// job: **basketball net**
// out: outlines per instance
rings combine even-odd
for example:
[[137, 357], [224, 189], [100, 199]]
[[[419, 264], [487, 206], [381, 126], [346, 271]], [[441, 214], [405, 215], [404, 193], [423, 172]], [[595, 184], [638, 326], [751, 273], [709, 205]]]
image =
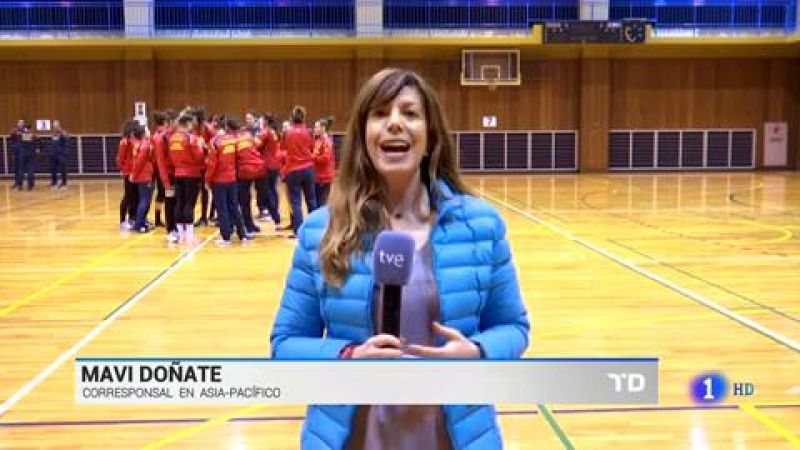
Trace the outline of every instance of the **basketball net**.
[[495, 92], [497, 88], [496, 79], [497, 78], [488, 78], [487, 81], [488, 90], [491, 92]]

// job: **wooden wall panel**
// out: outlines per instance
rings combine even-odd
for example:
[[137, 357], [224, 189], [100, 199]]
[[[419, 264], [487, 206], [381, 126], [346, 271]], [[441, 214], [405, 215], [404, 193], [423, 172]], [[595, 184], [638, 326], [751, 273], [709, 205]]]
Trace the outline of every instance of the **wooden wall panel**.
[[[788, 149], [787, 162], [790, 167], [794, 164], [797, 153], [798, 128], [797, 124], [800, 111], [797, 99], [798, 89], [797, 85], [798, 75], [798, 61], [783, 61], [775, 60], [768, 63], [767, 72], [768, 79], [764, 121], [785, 121], [789, 123]], [[761, 126], [760, 133], [762, 147], [764, 138], [764, 128]], [[758, 163], [763, 164], [763, 154]]]
[[[370, 59], [345, 61], [223, 62], [201, 61], [170, 61], [157, 63], [157, 94], [159, 107], [175, 107], [189, 103], [202, 103], [211, 111], [241, 111], [247, 108], [272, 111], [284, 118], [295, 103], [307, 106], [310, 117], [315, 118], [323, 114], [333, 114], [337, 119], [335, 129], [340, 130], [344, 128], [358, 90], [363, 82], [383, 67], [404, 67], [418, 71], [437, 91], [453, 129], [480, 129], [482, 115], [497, 115], [500, 129], [574, 129], [577, 125], [577, 99], [572, 94], [577, 86], [577, 61], [529, 63], [523, 68], [524, 85], [517, 87], [501, 87], [494, 93], [483, 87], [464, 87], [460, 85], [460, 63], [456, 61], [437, 62], [427, 61]], [[193, 76], [199, 73], [205, 74], [203, 80]]]
[[0, 129], [10, 129], [20, 117], [32, 121], [38, 118], [60, 118], [67, 129], [74, 133], [89, 132], [113, 132], [119, 130], [119, 121], [134, 105], [123, 105], [123, 61], [107, 62], [0, 62]]
[[794, 124], [790, 128], [790, 150], [789, 161], [791, 166], [797, 144], [797, 125], [798, 103], [796, 94], [797, 60], [787, 59], [719, 59], [715, 60], [616, 60], [612, 62], [611, 89], [611, 128], [623, 129], [640, 128], [754, 128], [757, 132], [756, 162], [759, 167], [763, 162], [763, 122], [768, 121], [787, 121]]
[[61, 118], [70, 131], [78, 133], [117, 132], [122, 121], [131, 114], [133, 101], [146, 100], [149, 112], [164, 107], [178, 108], [188, 104], [204, 104], [208, 110], [241, 113], [245, 110], [270, 111], [284, 118], [294, 104], [306, 105], [311, 120], [327, 113], [336, 116], [335, 131], [344, 130], [356, 94], [364, 80], [381, 68], [391, 66], [406, 67], [419, 71], [437, 91], [453, 130], [480, 130], [483, 115], [497, 115], [499, 129], [583, 129], [580, 158], [585, 169], [603, 170], [607, 162], [605, 128], [675, 128], [742, 127], [758, 129], [758, 162], [762, 160], [763, 121], [785, 120], [790, 123], [790, 163], [800, 167], [800, 83], [800, 59], [641, 59], [621, 60], [583, 59], [523, 61], [521, 68], [523, 83], [520, 87], [500, 87], [493, 93], [486, 88], [460, 86], [460, 60], [391, 60], [376, 54], [367, 59], [259, 61], [239, 60], [217, 61], [152, 60], [144, 53], [135, 60], [35, 62], [0, 62], [0, 129], [12, 127], [17, 118]]
[[697, 127], [741, 127], [750, 126], [757, 120], [762, 118], [768, 80], [768, 61], [726, 60], [614, 60], [612, 64], [612, 128], [674, 128]]
[[148, 107], [147, 113], [152, 115], [152, 107], [157, 104], [156, 98], [155, 77], [155, 62], [152, 60], [130, 60], [124, 62], [123, 104], [127, 106], [126, 114], [132, 114], [135, 102], [141, 101], [145, 102]]
[[611, 92], [611, 65], [609, 59], [585, 59], [581, 61], [580, 82], [580, 119], [579, 128], [580, 132], [579, 147], [580, 156], [579, 161], [579, 167], [581, 171], [597, 172], [606, 170], [608, 166], [608, 133], [610, 121], [609, 116], [609, 109]]
[[208, 112], [223, 112], [241, 115], [245, 110], [266, 111], [272, 112], [283, 118], [287, 117], [292, 107], [297, 104], [305, 106], [311, 119], [317, 118], [324, 114], [333, 114], [339, 123], [348, 113], [353, 94], [354, 76], [352, 61], [340, 62], [333, 61], [277, 62], [255, 61], [169, 61], [157, 63], [156, 74], [157, 108], [179, 108], [189, 104], [202, 104]]

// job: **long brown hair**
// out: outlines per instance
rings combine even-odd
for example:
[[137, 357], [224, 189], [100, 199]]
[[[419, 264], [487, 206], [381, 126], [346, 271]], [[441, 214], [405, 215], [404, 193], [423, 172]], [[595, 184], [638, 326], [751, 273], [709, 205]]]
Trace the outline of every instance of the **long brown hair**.
[[376, 73], [364, 84], [357, 97], [348, 125], [338, 172], [332, 186], [328, 204], [331, 219], [321, 241], [320, 256], [322, 271], [326, 282], [338, 288], [342, 285], [350, 269], [350, 256], [364, 251], [364, 239], [388, 227], [389, 217], [385, 207], [388, 191], [385, 181], [375, 168], [367, 152], [365, 141], [366, 122], [370, 112], [391, 102], [404, 87], [415, 87], [421, 96], [427, 121], [427, 151], [420, 164], [420, 176], [431, 197], [431, 209], [437, 208], [435, 200], [443, 194], [437, 191], [434, 180], [444, 180], [455, 192], [464, 193], [469, 192], [459, 175], [456, 151], [450, 135], [450, 129], [442, 112], [437, 96], [430, 86], [415, 72], [396, 68], [388, 68]]

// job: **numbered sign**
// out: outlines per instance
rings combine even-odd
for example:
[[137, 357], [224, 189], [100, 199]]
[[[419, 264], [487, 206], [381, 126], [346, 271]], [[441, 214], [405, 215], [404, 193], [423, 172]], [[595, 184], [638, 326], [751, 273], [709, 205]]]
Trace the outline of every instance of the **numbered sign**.
[[51, 129], [51, 121], [48, 119], [37, 119], [36, 122], [36, 130], [39, 131], [50, 131]]

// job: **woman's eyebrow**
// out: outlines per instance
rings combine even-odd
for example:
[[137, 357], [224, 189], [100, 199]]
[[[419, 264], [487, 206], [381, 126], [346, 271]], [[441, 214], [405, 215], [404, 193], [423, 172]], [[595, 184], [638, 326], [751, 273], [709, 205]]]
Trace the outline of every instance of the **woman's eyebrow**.
[[398, 107], [402, 108], [415, 107], [422, 107], [421, 102], [415, 99], [410, 99], [400, 100], [396, 102], [393, 98], [392, 100], [376, 105], [370, 108], [369, 112], [375, 111], [384, 108], [389, 107], [393, 104], [396, 103]]
[[421, 106], [421, 104], [418, 100], [414, 99], [403, 99], [405, 100], [400, 100], [397, 102], [399, 107], [416, 106]]

